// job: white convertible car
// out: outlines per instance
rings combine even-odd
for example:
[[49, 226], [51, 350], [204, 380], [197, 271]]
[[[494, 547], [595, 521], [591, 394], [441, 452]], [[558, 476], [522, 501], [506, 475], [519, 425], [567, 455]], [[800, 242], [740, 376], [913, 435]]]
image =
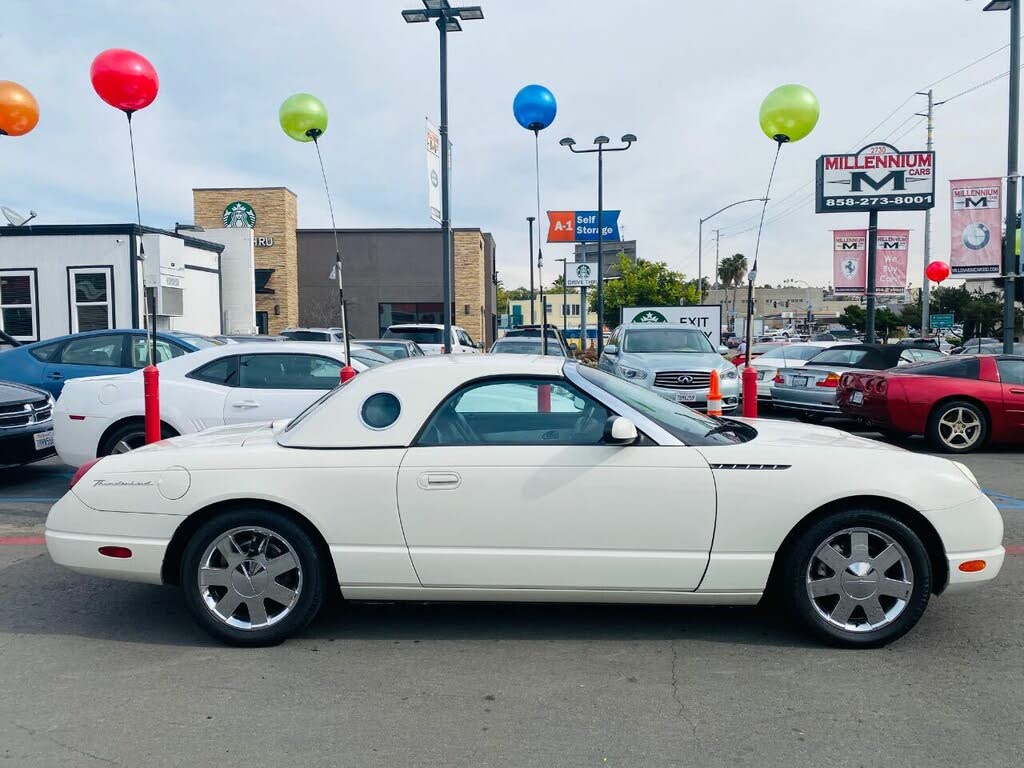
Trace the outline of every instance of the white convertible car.
[[966, 466], [823, 428], [783, 422], [712, 419], [613, 376], [556, 357], [467, 356], [413, 358], [370, 370], [332, 391], [289, 422], [219, 428], [171, 439], [83, 465], [46, 520], [46, 542], [53, 561], [83, 573], [181, 587], [192, 615], [215, 637], [240, 645], [275, 644], [311, 622], [330, 590], [354, 600], [485, 600], [751, 604], [771, 593], [790, 609], [798, 623], [832, 643], [875, 647], [899, 637], [919, 620], [931, 595], [979, 586], [997, 576], [1004, 559], [1002, 519]]
[[[161, 435], [168, 437], [196, 432], [215, 426], [268, 421], [295, 416], [325, 392], [336, 387], [344, 360], [344, 346], [301, 342], [224, 344], [160, 363]], [[60, 459], [73, 467], [100, 456], [123, 453], [145, 444], [144, 419], [143, 374], [141, 370], [129, 374], [75, 378], [66, 383], [54, 411], [55, 446]], [[353, 366], [358, 372], [390, 360], [365, 348], [352, 346]]]

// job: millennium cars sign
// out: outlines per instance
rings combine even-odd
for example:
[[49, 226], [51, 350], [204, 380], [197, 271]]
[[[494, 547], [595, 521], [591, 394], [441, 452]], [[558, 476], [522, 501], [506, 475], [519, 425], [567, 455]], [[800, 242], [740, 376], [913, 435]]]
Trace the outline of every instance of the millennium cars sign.
[[816, 213], [925, 210], [935, 206], [935, 154], [929, 151], [902, 152], [890, 144], [876, 143], [864, 147], [855, 154], [824, 155], [818, 158], [816, 169]]

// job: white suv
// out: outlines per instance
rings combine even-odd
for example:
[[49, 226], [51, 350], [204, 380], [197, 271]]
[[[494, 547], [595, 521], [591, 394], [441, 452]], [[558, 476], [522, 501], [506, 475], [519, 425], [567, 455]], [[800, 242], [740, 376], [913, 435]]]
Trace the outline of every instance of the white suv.
[[[437, 355], [443, 353], [443, 324], [396, 324], [387, 328], [382, 337], [384, 339], [402, 339], [416, 342], [426, 355]], [[452, 326], [451, 350], [453, 354], [477, 354], [480, 350], [465, 330], [457, 326]]]

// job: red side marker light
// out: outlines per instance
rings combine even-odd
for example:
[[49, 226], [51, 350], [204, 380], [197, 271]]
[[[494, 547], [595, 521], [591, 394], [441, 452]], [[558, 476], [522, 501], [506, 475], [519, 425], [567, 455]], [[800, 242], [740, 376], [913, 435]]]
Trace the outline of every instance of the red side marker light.
[[986, 566], [986, 561], [982, 560], [972, 560], [961, 563], [958, 567], [960, 571], [970, 573], [981, 572]]
[[98, 552], [102, 555], [113, 558], [122, 559], [132, 558], [132, 552], [129, 548], [121, 546], [103, 546], [98, 548]]
[[79, 420], [77, 421], [85, 420], [86, 417], [83, 415], [77, 415], [69, 414], [69, 419], [72, 420]]

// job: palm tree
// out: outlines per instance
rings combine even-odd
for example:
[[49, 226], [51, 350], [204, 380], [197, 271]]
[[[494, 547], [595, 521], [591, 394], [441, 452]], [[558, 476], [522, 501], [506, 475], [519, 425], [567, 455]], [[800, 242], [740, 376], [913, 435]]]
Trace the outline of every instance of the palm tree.
[[718, 276], [725, 288], [732, 286], [733, 291], [732, 300], [731, 326], [735, 331], [734, 324], [736, 309], [736, 292], [746, 275], [748, 266], [746, 257], [742, 254], [737, 253], [720, 260]]

